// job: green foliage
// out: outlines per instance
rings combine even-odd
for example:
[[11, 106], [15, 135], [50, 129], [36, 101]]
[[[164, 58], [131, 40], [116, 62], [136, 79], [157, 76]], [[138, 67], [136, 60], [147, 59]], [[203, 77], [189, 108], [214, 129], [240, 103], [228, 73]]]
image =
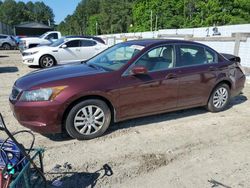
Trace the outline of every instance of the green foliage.
[[[121, 1], [113, 0], [82, 0], [77, 7], [73, 15], [68, 18], [68, 17], [58, 26], [58, 30], [62, 31], [65, 34], [100, 34], [114, 33], [135, 32], [140, 32], [147, 31], [154, 30], [172, 28], [195, 27], [205, 27], [213, 25], [239, 24], [250, 23], [250, 0], [171, 0], [119, 0]], [[152, 23], [151, 20], [151, 11], [152, 13]]]
[[0, 21], [10, 25], [16, 25], [21, 23], [24, 22], [34, 21], [46, 24], [49, 22], [54, 25], [54, 15], [53, 10], [42, 2], [36, 2], [34, 3], [30, 1], [29, 2], [25, 4], [24, 2], [17, 2], [14, 0], [5, 0], [4, 2], [0, 1]]

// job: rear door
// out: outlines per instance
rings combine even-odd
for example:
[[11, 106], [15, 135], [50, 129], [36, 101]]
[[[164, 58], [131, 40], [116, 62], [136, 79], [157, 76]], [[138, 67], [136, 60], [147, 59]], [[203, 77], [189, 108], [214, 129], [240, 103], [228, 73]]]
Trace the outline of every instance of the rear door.
[[91, 40], [83, 39], [85, 40], [80, 40], [80, 44], [79, 51], [77, 52], [81, 60], [87, 60], [91, 58], [92, 57], [97, 54], [98, 49], [97, 48], [97, 42], [96, 42], [92, 40]]
[[216, 81], [217, 75], [217, 62], [218, 62], [216, 54], [202, 46], [190, 44], [178, 44], [177, 47], [177, 53], [178, 55], [176, 67], [178, 68], [179, 87], [178, 92], [178, 107], [183, 107], [203, 105], [207, 104], [207, 99], [210, 93], [211, 89], [214, 85]]

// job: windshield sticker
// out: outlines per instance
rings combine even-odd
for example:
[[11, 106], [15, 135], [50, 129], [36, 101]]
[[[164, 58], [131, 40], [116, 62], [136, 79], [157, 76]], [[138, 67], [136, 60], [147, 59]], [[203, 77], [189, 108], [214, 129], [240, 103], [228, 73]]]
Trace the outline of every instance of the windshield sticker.
[[140, 50], [144, 49], [144, 46], [136, 45], [132, 45], [129, 47], [135, 49]]

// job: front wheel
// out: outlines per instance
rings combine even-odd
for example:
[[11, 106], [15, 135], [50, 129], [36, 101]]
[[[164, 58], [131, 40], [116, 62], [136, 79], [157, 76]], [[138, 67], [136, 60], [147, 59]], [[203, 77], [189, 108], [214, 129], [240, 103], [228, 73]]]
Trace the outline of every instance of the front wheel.
[[52, 56], [48, 55], [45, 55], [40, 58], [40, 62], [39, 62], [41, 67], [44, 68], [49, 68], [55, 65], [55, 63], [56, 63], [54, 58]]
[[74, 106], [70, 111], [66, 119], [65, 123], [65, 127], [68, 134], [73, 138], [75, 138], [79, 140], [86, 140], [95, 138], [100, 136], [106, 131], [109, 126], [111, 122], [111, 112], [109, 108], [106, 103], [100, 100], [92, 99], [88, 100], [86, 100], [79, 103]]
[[3, 49], [6, 50], [11, 50], [11, 45], [7, 43], [4, 43], [2, 46]]
[[230, 89], [228, 85], [226, 84], [219, 84], [214, 90], [211, 95], [207, 105], [207, 109], [212, 112], [219, 112], [224, 110], [227, 106], [229, 102], [230, 98]]

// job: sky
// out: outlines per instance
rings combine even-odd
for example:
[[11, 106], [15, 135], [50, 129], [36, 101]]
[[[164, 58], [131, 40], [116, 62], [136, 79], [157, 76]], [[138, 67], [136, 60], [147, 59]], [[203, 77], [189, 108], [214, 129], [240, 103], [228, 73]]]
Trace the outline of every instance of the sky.
[[35, 2], [37, 1], [41, 1], [45, 3], [47, 5], [52, 8], [55, 16], [55, 23], [58, 24], [62, 21], [63, 21], [66, 16], [73, 13], [76, 7], [81, 0], [16, 0], [18, 1], [22, 1], [26, 3], [29, 1]]

